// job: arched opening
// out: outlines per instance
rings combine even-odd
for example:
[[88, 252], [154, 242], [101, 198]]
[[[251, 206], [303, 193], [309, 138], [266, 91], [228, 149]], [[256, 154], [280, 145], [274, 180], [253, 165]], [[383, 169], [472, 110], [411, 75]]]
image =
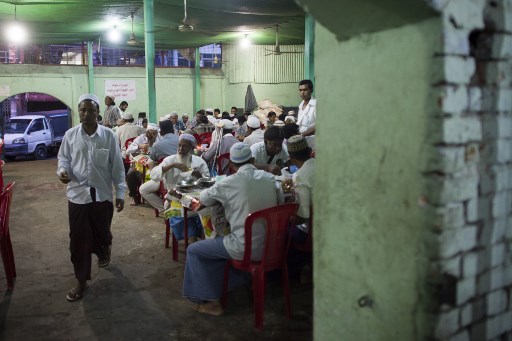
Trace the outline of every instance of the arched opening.
[[26, 92], [11, 96], [0, 102], [0, 114], [1, 134], [4, 144], [3, 153], [6, 160], [25, 159], [30, 158], [41, 159], [45, 159], [49, 156], [55, 156], [65, 133], [72, 125], [71, 110], [68, 106], [57, 98], [51, 95], [43, 93]]

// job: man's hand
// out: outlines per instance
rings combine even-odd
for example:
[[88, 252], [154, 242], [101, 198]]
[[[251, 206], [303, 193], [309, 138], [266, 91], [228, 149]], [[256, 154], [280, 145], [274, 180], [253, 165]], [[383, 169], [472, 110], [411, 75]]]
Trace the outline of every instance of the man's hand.
[[191, 174], [193, 176], [197, 178], [202, 178], [202, 173], [197, 169], [195, 167]]
[[124, 199], [122, 199], [116, 198], [116, 204], [117, 212], [121, 212], [124, 208]]
[[66, 184], [70, 182], [69, 173], [68, 175], [67, 171], [64, 170], [59, 173], [59, 179], [62, 183]]
[[290, 193], [293, 187], [293, 180], [291, 179], [285, 179], [281, 184], [282, 188], [285, 193]]
[[279, 166], [275, 165], [267, 165], [266, 170], [268, 172], [273, 174], [274, 175], [281, 175], [281, 168]]
[[175, 163], [173, 164], [174, 168], [175, 168], [179, 169], [181, 172], [185, 172], [189, 171], [189, 168], [185, 165], [182, 163]]

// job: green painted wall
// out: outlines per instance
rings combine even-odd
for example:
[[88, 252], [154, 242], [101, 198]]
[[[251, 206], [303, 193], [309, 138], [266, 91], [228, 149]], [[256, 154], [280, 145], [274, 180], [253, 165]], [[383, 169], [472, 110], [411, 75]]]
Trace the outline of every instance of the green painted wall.
[[[428, 328], [424, 306], [425, 274], [427, 270], [422, 233], [424, 229], [423, 210], [418, 200], [425, 191], [421, 168], [426, 158], [427, 122], [436, 100], [430, 98], [434, 48], [441, 37], [439, 19], [434, 18], [403, 27], [362, 35], [340, 42], [320, 24], [316, 25], [315, 60], [315, 91], [318, 101], [317, 122], [317, 168], [315, 189], [314, 330], [315, 340], [421, 340]], [[357, 300], [366, 294], [374, 299], [374, 308], [360, 308]]]
[[[73, 124], [78, 124], [78, 118], [76, 110], [78, 97], [88, 91], [87, 68], [74, 66], [6, 65], [0, 65], [0, 86], [7, 84], [10, 88], [10, 95], [26, 92], [38, 92], [50, 94], [59, 99], [71, 108], [73, 113]], [[193, 115], [193, 97], [194, 69], [162, 68], [156, 68], [156, 76], [157, 116], [160, 117], [174, 110], [178, 111], [180, 115], [185, 112]], [[222, 70], [201, 69], [201, 108], [211, 107], [229, 111], [230, 107], [234, 105], [243, 107], [247, 84], [229, 84], [226, 79]], [[132, 79], [136, 80], [137, 97], [136, 101], [129, 101], [129, 111], [135, 114], [148, 109], [144, 68], [138, 67], [97, 67], [94, 69], [96, 94], [101, 98], [105, 95], [105, 80], [112, 79]], [[296, 84], [252, 84], [258, 100], [269, 98], [278, 103], [287, 105], [299, 103]], [[6, 98], [0, 95], [0, 101]], [[100, 110], [104, 110], [103, 104]]]

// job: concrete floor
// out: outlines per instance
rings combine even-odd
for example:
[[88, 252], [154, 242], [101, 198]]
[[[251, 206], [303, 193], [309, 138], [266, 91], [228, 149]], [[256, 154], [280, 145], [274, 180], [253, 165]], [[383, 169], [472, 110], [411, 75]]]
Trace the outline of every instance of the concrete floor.
[[180, 251], [180, 262], [173, 262], [171, 258], [172, 249], [164, 249], [164, 226], [162, 218], [155, 218], [151, 209], [145, 206], [133, 207], [127, 205], [121, 213], [115, 213], [112, 225], [113, 240], [112, 261], [108, 268], [98, 269], [95, 255], [93, 261], [92, 279], [82, 301], [70, 303], [65, 298], [66, 292], [73, 286], [74, 278], [68, 247], [69, 242], [65, 186], [59, 182], [55, 174], [57, 159], [41, 161], [25, 160], [5, 163], [4, 170], [4, 183], [16, 181], [11, 211], [10, 228], [18, 276], [13, 291], [6, 291], [5, 274], [0, 269], [0, 340], [7, 340], [176, 340], [232, 340], [251, 339], [312, 340], [312, 286], [291, 281], [292, 319], [288, 321], [284, 315], [284, 305], [280, 280], [271, 281], [267, 287], [264, 332], [254, 331], [252, 305], [246, 290], [242, 288], [230, 294], [225, 314], [220, 317], [205, 316], [194, 311], [190, 302], [181, 296], [184, 254]]

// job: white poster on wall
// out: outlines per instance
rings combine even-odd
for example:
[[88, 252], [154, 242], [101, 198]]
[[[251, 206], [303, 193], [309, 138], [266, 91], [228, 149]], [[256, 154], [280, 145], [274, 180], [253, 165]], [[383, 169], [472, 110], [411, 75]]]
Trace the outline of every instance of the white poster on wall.
[[8, 85], [0, 85], [0, 97], [9, 97], [10, 95], [10, 86]]
[[105, 95], [114, 95], [116, 104], [118, 104], [124, 100], [136, 100], [136, 89], [135, 80], [105, 80]]

